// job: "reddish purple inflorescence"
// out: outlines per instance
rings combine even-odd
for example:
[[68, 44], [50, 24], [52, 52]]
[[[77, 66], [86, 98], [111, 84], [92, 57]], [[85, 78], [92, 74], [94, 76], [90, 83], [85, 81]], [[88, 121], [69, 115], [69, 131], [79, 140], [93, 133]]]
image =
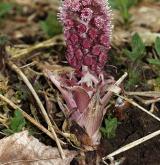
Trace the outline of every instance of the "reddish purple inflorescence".
[[78, 70], [82, 70], [82, 66], [87, 66], [92, 72], [99, 73], [105, 65], [107, 58], [107, 54], [110, 47], [111, 25], [110, 17], [111, 18], [110, 10], [108, 6], [107, 0], [64, 0], [60, 9], [59, 17], [64, 26], [64, 33], [65, 39], [67, 46], [67, 50], [66, 57], [70, 65]]

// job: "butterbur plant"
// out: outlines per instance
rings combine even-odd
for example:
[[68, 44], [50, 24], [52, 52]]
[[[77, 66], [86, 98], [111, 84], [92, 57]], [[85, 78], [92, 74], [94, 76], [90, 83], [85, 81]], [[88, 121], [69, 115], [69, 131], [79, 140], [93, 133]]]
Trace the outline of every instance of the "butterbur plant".
[[112, 92], [106, 89], [115, 82], [112, 76], [107, 76], [104, 71], [103, 68], [107, 60], [107, 55], [110, 48], [111, 28], [111, 13], [108, 4], [106, 0], [64, 0], [60, 8], [59, 18], [64, 26], [64, 35], [67, 47], [66, 58], [68, 62], [75, 70], [75, 71], [68, 73], [58, 75], [46, 69], [44, 71], [53, 83], [58, 89], [62, 95], [62, 101], [61, 98], [58, 102], [67, 119], [72, 122], [77, 124], [83, 129], [88, 140], [78, 139], [83, 146], [91, 146], [93, 147], [99, 144], [101, 135], [99, 130], [101, 126], [102, 121], [107, 109], [106, 106], [112, 96]]

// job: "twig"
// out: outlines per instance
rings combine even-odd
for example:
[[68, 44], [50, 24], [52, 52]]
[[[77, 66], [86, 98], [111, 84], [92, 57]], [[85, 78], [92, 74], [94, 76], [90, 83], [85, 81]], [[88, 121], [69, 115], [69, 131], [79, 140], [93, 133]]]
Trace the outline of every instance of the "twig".
[[153, 113], [155, 109], [155, 103], [152, 103], [151, 105], [150, 112]]
[[160, 136], [160, 130], [157, 131], [146, 136], [137, 140], [126, 145], [115, 151], [108, 155], [104, 157], [102, 157], [104, 158], [102, 159], [104, 163], [106, 159], [109, 159], [116, 155], [117, 155], [130, 149], [145, 142], [146, 141], [147, 141], [153, 138], [154, 137], [158, 136], [159, 134]]
[[160, 101], [160, 98], [158, 98], [147, 100], [142, 98], [138, 96], [134, 96], [134, 98], [146, 105], [151, 105], [149, 104], [155, 103]]
[[116, 94], [118, 96], [125, 100], [136, 107], [142, 110], [143, 111], [157, 120], [160, 121], [160, 118], [159, 118], [155, 115], [150, 112], [141, 106], [137, 103], [132, 100], [120, 95]]
[[160, 98], [158, 98], [156, 99], [146, 100], [145, 103], [147, 105], [158, 102], [160, 101]]
[[9, 60], [8, 64], [22, 79], [29, 89], [34, 97], [37, 103], [40, 108], [43, 115], [48, 125], [48, 126], [52, 133], [58, 147], [58, 149], [63, 160], [65, 157], [65, 155], [62, 148], [58, 138], [56, 134], [52, 124], [44, 107], [38, 96], [33, 87], [27, 78], [21, 70], [14, 64], [10, 61]]
[[104, 104], [102, 108], [106, 106], [106, 105], [110, 99], [113, 93], [115, 93], [119, 94], [121, 90], [120, 86], [119, 88], [120, 85], [124, 80], [127, 76], [128, 75], [125, 71], [124, 75], [123, 75], [112, 85], [106, 90], [108, 90], [107, 94], [103, 97], [101, 103]]
[[139, 96], [152, 97], [160, 97], [160, 92], [156, 91], [148, 91], [146, 92], [126, 92], [127, 95], [135, 95]]
[[[0, 94], [0, 99], [4, 101], [9, 104], [12, 108], [16, 110], [16, 109], [20, 111], [25, 118], [38, 128], [43, 132], [48, 135], [51, 139], [55, 140], [55, 139], [51, 133], [52, 132], [50, 132], [43, 126], [39, 123], [33, 118], [24, 111], [19, 107], [16, 105], [10, 100], [4, 96]], [[64, 142], [60, 140], [61, 145], [62, 144], [66, 144]]]
[[19, 49], [15, 50], [15, 53], [12, 49], [12, 48], [7, 47], [6, 50], [10, 55], [11, 53], [11, 59], [16, 59], [23, 58], [27, 56], [32, 52], [39, 49], [46, 48], [50, 47], [56, 44], [59, 44], [56, 42], [58, 39], [62, 39], [63, 42], [63, 35], [57, 35], [52, 38], [37, 44], [32, 46], [30, 46], [26, 48], [18, 50]]

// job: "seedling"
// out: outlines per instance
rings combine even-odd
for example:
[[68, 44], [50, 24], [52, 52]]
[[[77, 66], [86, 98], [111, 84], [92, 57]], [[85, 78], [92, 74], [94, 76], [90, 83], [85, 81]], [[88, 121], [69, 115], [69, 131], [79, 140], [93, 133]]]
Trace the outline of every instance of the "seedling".
[[130, 67], [128, 69], [129, 77], [126, 87], [128, 89], [135, 85], [139, 82], [140, 82], [140, 75], [139, 77], [140, 73], [140, 70], [138, 69], [140, 64], [141, 63], [143, 58], [145, 54], [145, 46], [142, 40], [138, 34], [137, 33], [133, 35], [131, 42], [131, 50], [125, 49], [124, 48], [124, 53], [129, 59], [131, 63]]
[[118, 122], [117, 118], [113, 117], [113, 118], [109, 115], [107, 119], [105, 119], [105, 127], [101, 127], [101, 129], [100, 129], [104, 137], [109, 138], [107, 139], [114, 138], [116, 135], [116, 131], [117, 127], [120, 122]]
[[0, 19], [10, 12], [13, 7], [13, 4], [11, 3], [4, 2], [0, 2]]
[[11, 118], [9, 124], [9, 128], [3, 130], [4, 133], [8, 135], [16, 133], [22, 131], [26, 124], [26, 122], [22, 114], [19, 110], [16, 110], [14, 114], [13, 118]]
[[131, 14], [129, 12], [130, 7], [131, 7], [137, 3], [137, 0], [131, 0], [133, 1], [129, 0], [111, 0], [109, 1], [113, 9], [114, 8], [119, 10], [122, 17], [124, 21], [125, 24], [126, 22], [126, 25], [129, 21], [131, 17]]
[[160, 67], [160, 37], [157, 37], [155, 43], [155, 48], [157, 55], [157, 59], [149, 58], [148, 61], [149, 63], [158, 67]]
[[155, 43], [155, 49], [159, 57], [160, 57], [160, 37], [157, 37]]

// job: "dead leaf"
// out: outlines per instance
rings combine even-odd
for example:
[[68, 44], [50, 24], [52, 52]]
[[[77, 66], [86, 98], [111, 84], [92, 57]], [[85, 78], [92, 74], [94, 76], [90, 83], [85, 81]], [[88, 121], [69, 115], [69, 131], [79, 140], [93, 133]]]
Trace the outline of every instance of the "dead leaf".
[[0, 141], [0, 164], [3, 165], [3, 164], [8, 165], [8, 164], [15, 165], [45, 165], [69, 165], [70, 163], [77, 153], [74, 151], [64, 150], [64, 151], [66, 158], [63, 160], [61, 159], [57, 148], [49, 146], [47, 146], [43, 144], [37, 139], [32, 136], [30, 136], [28, 135], [28, 131], [24, 131], [24, 132], [14, 134], [14, 135], [8, 137], [1, 140]]

